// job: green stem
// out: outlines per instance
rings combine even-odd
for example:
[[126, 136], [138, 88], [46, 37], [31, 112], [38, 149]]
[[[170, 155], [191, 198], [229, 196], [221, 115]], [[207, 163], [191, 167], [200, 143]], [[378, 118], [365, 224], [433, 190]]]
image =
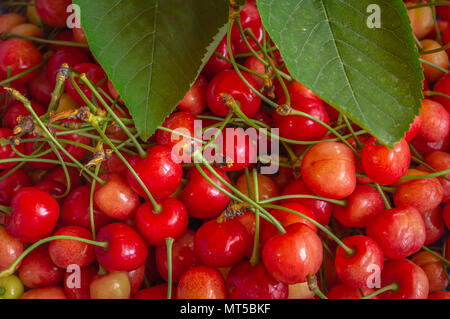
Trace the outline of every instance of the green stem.
[[[254, 242], [252, 254], [250, 260], [250, 264], [254, 266], [258, 264], [260, 260], [259, 259], [259, 244], [260, 226], [259, 209], [256, 208], [254, 214], [255, 212], [255, 227]], [[256, 169], [253, 169], [252, 174], [254, 187], [255, 199], [256, 202], [259, 202], [259, 191], [258, 184], [257, 173]]]
[[422, 249], [426, 251], [443, 262], [445, 264], [448, 266], [450, 266], [450, 261], [448, 260], [444, 257], [442, 255], [438, 254], [426, 246], [422, 246]]
[[303, 199], [301, 198], [308, 199], [315, 199], [324, 201], [332, 203], [341, 206], [346, 207], [347, 205], [347, 201], [345, 200], [341, 200], [331, 199], [313, 195], [301, 194], [296, 194], [292, 195], [287, 195], [275, 197], [270, 198], [259, 202], [261, 204], [265, 204], [282, 200], [287, 199]]
[[382, 198], [384, 203], [385, 209], [391, 209], [392, 207], [384, 192], [379, 184], [375, 183], [374, 182], [375, 187], [379, 193]]
[[9, 216], [11, 213], [11, 207], [6, 206], [2, 205], [0, 205], [0, 211], [2, 211], [8, 214]]
[[442, 176], [450, 173], [450, 168], [448, 168], [448, 169], [428, 174], [418, 175], [413, 175], [403, 176], [402, 175], [401, 180], [411, 180], [429, 178], [436, 177], [440, 177]]
[[80, 47], [89, 48], [88, 44], [81, 43], [69, 41], [64, 41], [50, 40], [48, 39], [35, 37], [20, 35], [8, 32], [4, 32], [1, 34], [1, 38], [6, 38], [4, 39], [13, 38], [17, 38], [29, 40], [34, 42], [64, 46]]
[[40, 68], [46, 64], [48, 60], [47, 56], [46, 58], [44, 58], [42, 62], [35, 66], [27, 70], [16, 75], [6, 79], [2, 81], [0, 81], [0, 86], [3, 86], [12, 82], [26, 75], [31, 73]]
[[167, 295], [167, 299], [171, 299], [172, 297], [172, 248], [174, 240], [173, 238], [166, 238], [167, 255], [168, 273], [168, 282]]
[[400, 288], [399, 284], [396, 282], [394, 282], [372, 293], [361, 298], [362, 299], [370, 299], [382, 293], [390, 290], [394, 291], [398, 291]]
[[420, 58], [419, 61], [430, 66], [444, 73], [448, 73], [449, 72], [448, 70], [437, 65], [426, 60], [422, 58]]

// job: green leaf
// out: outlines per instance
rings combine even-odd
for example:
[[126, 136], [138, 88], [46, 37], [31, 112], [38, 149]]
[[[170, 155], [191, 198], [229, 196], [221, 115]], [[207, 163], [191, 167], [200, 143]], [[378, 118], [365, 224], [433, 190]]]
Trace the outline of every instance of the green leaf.
[[203, 66], [213, 52], [226, 31], [225, 26], [228, 16], [227, 0], [94, 0], [74, 0], [73, 2], [81, 7], [81, 23], [86, 35], [91, 51], [101, 65], [127, 105], [134, 119], [136, 127], [144, 140], [148, 139], [162, 122], [175, 108], [195, 80]]
[[[421, 107], [423, 73], [419, 61], [419, 56], [415, 44], [405, 6], [401, 0], [258, 0], [258, 6], [263, 23], [272, 39], [277, 44], [288, 69], [292, 76], [377, 138], [380, 142], [391, 147], [403, 137]], [[380, 7], [381, 28], [368, 28], [367, 21], [373, 11], [367, 12], [370, 4], [376, 4]]]

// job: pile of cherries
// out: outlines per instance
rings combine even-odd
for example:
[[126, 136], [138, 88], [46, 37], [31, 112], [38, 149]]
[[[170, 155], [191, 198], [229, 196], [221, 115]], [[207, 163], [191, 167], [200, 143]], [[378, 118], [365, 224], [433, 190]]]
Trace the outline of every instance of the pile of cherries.
[[[435, 28], [435, 8], [419, 1], [406, 3], [424, 67], [424, 95], [421, 111], [402, 140], [390, 150], [289, 75], [279, 52], [263, 28], [255, 2], [247, 1], [240, 11], [232, 6], [228, 32], [183, 100], [148, 141], [141, 141], [123, 101], [90, 51], [82, 29], [65, 29], [69, 0], [36, 0], [28, 5], [8, 6], [9, 13], [0, 15], [0, 112], [0, 298], [143, 299], [166, 298], [193, 299], [223, 298], [262, 299], [358, 299], [362, 298], [449, 299], [450, 225], [450, 80], [445, 44], [450, 40], [450, 6], [437, 7], [438, 20]], [[280, 153], [277, 158], [257, 148], [258, 143], [273, 138], [280, 140]], [[223, 148], [217, 147], [218, 134], [195, 134], [194, 122], [201, 119], [204, 131], [223, 132]], [[260, 132], [256, 139], [244, 131], [248, 128], [279, 128], [279, 135]], [[261, 172], [268, 163], [280, 165], [277, 173], [270, 175]], [[185, 156], [181, 162], [173, 159], [174, 148], [180, 145]], [[193, 149], [215, 149], [211, 158]], [[237, 128], [234, 136], [226, 128]]]

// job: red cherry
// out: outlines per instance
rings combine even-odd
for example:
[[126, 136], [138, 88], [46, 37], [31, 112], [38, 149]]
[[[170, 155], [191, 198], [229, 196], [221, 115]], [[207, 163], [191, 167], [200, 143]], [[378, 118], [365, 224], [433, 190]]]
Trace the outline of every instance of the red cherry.
[[66, 189], [66, 186], [60, 183], [53, 181], [45, 180], [35, 185], [34, 186], [34, 187], [40, 190], [48, 193], [54, 197], [57, 201], [59, 205], [63, 205], [64, 199], [59, 196], [63, 195]]
[[[222, 71], [227, 70], [232, 68], [232, 64], [213, 54], [208, 61], [204, 67], [202, 73], [206, 78], [210, 80], [217, 74]], [[215, 51], [219, 54], [230, 60], [229, 50], [228, 49], [226, 36], [219, 42], [219, 43]], [[231, 50], [234, 57], [235, 54], [235, 50], [233, 42], [231, 42]]]
[[222, 274], [217, 270], [213, 268], [204, 266], [196, 266], [198, 267], [193, 267], [184, 273], [177, 287], [177, 299], [226, 299], [226, 288]]
[[47, 74], [47, 67], [41, 69], [41, 72], [36, 77], [29, 82], [29, 90], [32, 98], [38, 102], [44, 105], [49, 105], [51, 100], [51, 96], [53, 89], [52, 85], [48, 79]]
[[[20, 102], [14, 102], [9, 104], [8, 109], [3, 119], [2, 118], [2, 123], [3, 127], [13, 129], [18, 123], [17, 118], [20, 116], [24, 117], [32, 114], [25, 108], [25, 106]], [[43, 106], [34, 101], [31, 101], [32, 108], [39, 117], [45, 114], [46, 110]]]
[[130, 294], [133, 295], [140, 289], [144, 280], [145, 272], [145, 264], [143, 264], [143, 265], [136, 269], [128, 272], [128, 277], [130, 284], [131, 291]]
[[[91, 187], [90, 185], [85, 185], [74, 189], [66, 198], [61, 208], [61, 220], [62, 224], [67, 226], [71, 225], [80, 226], [85, 228], [91, 231], [90, 212], [89, 208]], [[96, 230], [107, 224], [110, 220], [110, 218], [101, 212], [99, 210], [94, 201], [94, 222]]]
[[[246, 2], [242, 8], [240, 12], [240, 19], [242, 26], [243, 30], [247, 29], [247, 28], [251, 29], [257, 40], [261, 43], [263, 38], [262, 24], [259, 12], [255, 5], [251, 4], [250, 2]], [[235, 47], [236, 53], [245, 53], [250, 52], [248, 48], [238, 29], [237, 25], [233, 25], [231, 33], [231, 39]], [[247, 39], [251, 46], [255, 50], [259, 50], [257, 43], [255, 43], [251, 37], [247, 36]]]
[[62, 282], [64, 274], [64, 270], [56, 266], [51, 259], [48, 250], [48, 244], [46, 244], [36, 248], [25, 257], [22, 261], [22, 263], [19, 269], [19, 278], [26, 287], [31, 288], [38, 288], [53, 285], [57, 285]]
[[[242, 80], [235, 70], [226, 70], [217, 74], [211, 81], [208, 86], [206, 99], [209, 108], [216, 116], [226, 116], [232, 109], [223, 103], [222, 97], [220, 94], [225, 93], [230, 94], [238, 103], [242, 111], [247, 117], [251, 118], [256, 114], [259, 109], [261, 104], [261, 100]], [[257, 89], [257, 85], [248, 73], [242, 72], [244, 78], [248, 81], [250, 85]]]
[[244, 256], [249, 239], [248, 233], [246, 229], [241, 223], [236, 220], [230, 219], [226, 219], [222, 221], [213, 220], [205, 223], [196, 232], [194, 240], [194, 249], [197, 254], [206, 265], [214, 267], [228, 267], [240, 261]]
[[366, 185], [358, 184], [355, 189], [355, 191], [347, 198], [347, 206], [344, 207], [336, 205], [333, 212], [334, 217], [344, 226], [351, 227], [363, 228], [366, 226], [367, 222], [372, 216], [376, 215], [384, 210], [384, 205], [383, 200], [378, 191], [371, 187]]
[[72, 0], [37, 0], [35, 4], [37, 13], [38, 13], [40, 18], [47, 24], [53, 27], [59, 28], [63, 27], [67, 27], [67, 20], [70, 14], [71, 13], [67, 11], [67, 7], [72, 4]]
[[[35, 47], [31, 41], [17, 38], [12, 38], [0, 43], [0, 78], [6, 79], [8, 75], [8, 67], [11, 67], [11, 72], [10, 76], [15, 76], [36, 66], [42, 62], [43, 57], [39, 50]], [[39, 69], [32, 72], [13, 81], [16, 83], [24, 84], [28, 82], [39, 74]]]
[[[256, 56], [252, 55], [245, 60], [244, 65], [247, 68], [257, 73], [265, 75], [264, 74], [266, 73], [265, 68], [265, 66]], [[263, 78], [253, 74], [250, 74], [250, 75], [256, 84], [259, 89], [261, 89], [264, 85], [264, 80]], [[274, 72], [270, 67], [268, 73], [271, 77], [272, 76]], [[262, 58], [264, 58], [263, 54], [258, 55]], [[271, 59], [274, 64], [275, 66], [275, 62]]]
[[450, 229], [450, 205], [446, 204], [443, 210], [443, 214], [442, 216], [444, 221], [447, 228], [448, 229]]
[[[446, 74], [444, 74], [435, 84], [433, 88], [433, 91], [441, 93], [448, 95], [450, 94], [450, 75]], [[433, 95], [432, 98], [433, 100], [439, 102], [449, 113], [450, 109], [450, 100], [447, 98], [443, 96], [437, 95]], [[443, 33], [445, 37], [448, 34], [449, 39], [450, 37], [450, 32]]]
[[[188, 112], [194, 115], [198, 115], [204, 111], [206, 107], [206, 92], [208, 85], [208, 83], [206, 79], [203, 75], [199, 75], [194, 83], [181, 101], [179, 102], [178, 107], [181, 111]], [[212, 55], [211, 59], [214, 57]]]
[[242, 262], [234, 266], [228, 274], [226, 282], [228, 297], [231, 299], [287, 299], [288, 295], [288, 285], [277, 281], [271, 277], [271, 276], [267, 271], [262, 263], [253, 266], [247, 261], [242, 261]]
[[[53, 88], [56, 82], [56, 78], [58, 71], [61, 67], [63, 63], [67, 63], [70, 67], [74, 67], [79, 64], [86, 63], [90, 61], [88, 54], [83, 49], [71, 47], [70, 49], [65, 48], [59, 49], [55, 52], [49, 60], [47, 66], [47, 76], [50, 83]], [[65, 82], [67, 83], [71, 81]]]
[[5, 13], [0, 16], [0, 32], [8, 32], [13, 28], [18, 25], [25, 23], [25, 21], [24, 17], [19, 14], [15, 13]]
[[[75, 40], [73, 36], [73, 32], [70, 30], [62, 30], [62, 31], [58, 33], [54, 39], [54, 40], [59, 41], [63, 41], [74, 42]], [[54, 50], [52, 51], [56, 51], [60, 49], [81, 49], [76, 47], [63, 45], [57, 44], [51, 44], [50, 47]], [[82, 50], [86, 51], [88, 50], [84, 49]]]
[[280, 234], [268, 240], [263, 249], [263, 258], [264, 264], [268, 272], [278, 281], [289, 284], [305, 282], [307, 274], [315, 274], [319, 269], [322, 263], [323, 256], [322, 251], [323, 247], [320, 239], [316, 233], [312, 229], [305, 225], [300, 223], [296, 223], [286, 227], [287, 234]]
[[[187, 230], [183, 235], [175, 240], [172, 249], [172, 279], [174, 283], [178, 283], [183, 274], [192, 267], [200, 265], [201, 261], [194, 251], [194, 237], [195, 233], [193, 231]], [[156, 247], [155, 255], [157, 268], [159, 273], [164, 280], [168, 279], [167, 250], [165, 245], [161, 245]]]
[[47, 193], [32, 187], [24, 187], [16, 192], [11, 202], [11, 215], [5, 217], [5, 227], [8, 233], [24, 243], [32, 243], [48, 236], [52, 233], [60, 214], [59, 205], [51, 195]]
[[444, 231], [444, 223], [442, 210], [440, 207], [436, 207], [436, 208], [423, 214], [422, 215], [424, 220], [426, 233], [426, 239], [424, 245], [428, 245], [433, 243], [437, 241], [442, 235]]
[[[92, 263], [95, 257], [94, 252], [94, 246], [80, 241], [65, 239], [56, 239], [58, 240], [51, 241], [49, 247], [49, 253], [52, 260], [59, 268], [66, 268], [70, 265], [75, 264], [82, 268]], [[77, 226], [67, 226], [60, 229], [54, 233], [54, 236], [59, 236], [61, 235], [70, 236], [92, 240], [92, 234], [84, 228]]]
[[98, 271], [96, 267], [91, 265], [81, 269], [80, 274], [79, 281], [79, 285], [77, 288], [77, 282], [75, 277], [76, 273], [66, 272], [64, 279], [64, 292], [68, 299], [90, 299], [90, 292], [89, 285], [92, 278], [97, 275]]
[[75, 27], [75, 28], [72, 29], [73, 35], [74, 40], [77, 42], [87, 44], [87, 39], [83, 29]]
[[[252, 256], [254, 245], [255, 233], [256, 225], [255, 214], [252, 212], [245, 212], [245, 213], [239, 216], [235, 217], [235, 219], [241, 223], [246, 229], [248, 233], [249, 240], [247, 246], [245, 254], [245, 257], [249, 258]], [[260, 222], [260, 233], [262, 233], [264, 228], [265, 228], [266, 224], [261, 221]], [[262, 241], [264, 240], [260, 240], [259, 245], [259, 250], [262, 250]]]
[[[334, 204], [320, 200], [304, 198], [295, 198], [293, 199], [286, 199], [282, 200], [283, 205], [285, 203], [297, 202], [309, 208], [315, 217], [316, 220], [323, 225], [327, 225], [329, 223]], [[291, 195], [314, 195], [305, 185], [301, 179], [296, 179], [286, 186], [282, 192], [282, 196]]]
[[102, 242], [107, 242], [108, 244], [107, 248], [99, 247], [95, 247], [96, 258], [100, 265], [109, 271], [132, 271], [143, 265], [147, 257], [148, 252], [146, 243], [134, 229], [122, 223], [112, 223], [101, 228], [97, 236], [96, 240]]
[[[86, 74], [87, 78], [91, 81], [93, 85], [98, 85], [104, 92], [108, 92], [107, 79], [107, 75], [99, 65], [92, 63], [82, 63], [75, 66], [72, 68], [81, 74]], [[75, 82], [77, 83], [81, 90], [91, 102], [96, 101], [97, 105], [101, 105], [101, 102], [94, 95], [87, 85], [81, 82], [80, 78], [74, 78]], [[82, 105], [86, 104], [82, 98], [78, 93], [71, 81], [67, 81], [66, 84], [66, 91], [77, 104]], [[100, 93], [105, 101], [107, 101], [104, 94]]]
[[322, 142], [313, 146], [304, 156], [301, 167], [301, 175], [306, 186], [318, 195], [329, 198], [340, 199], [349, 196], [354, 190], [356, 186], [356, 176], [355, 159], [351, 150], [343, 144], [335, 142]]
[[410, 164], [411, 156], [409, 147], [405, 139], [401, 139], [401, 141], [394, 145], [394, 149], [390, 149], [383, 145], [377, 145], [375, 142], [375, 138], [371, 138], [365, 145], [362, 152], [362, 163], [365, 171], [369, 178], [371, 178], [376, 183], [384, 185], [392, 184], [398, 181], [406, 172]]
[[[204, 219], [217, 217], [227, 206], [230, 201], [230, 197], [223, 193], [202, 176], [196, 168], [192, 168], [189, 172], [188, 178], [188, 182], [178, 197], [184, 204], [188, 210], [190, 216], [197, 218], [202, 218]], [[224, 186], [212, 173], [203, 166], [201, 167], [208, 177], [212, 179], [219, 186], [230, 192], [229, 187]], [[227, 175], [220, 169], [215, 168], [213, 169], [230, 184], [230, 181]], [[197, 199], [199, 198], [203, 199], [200, 201]]]
[[[130, 164], [146, 186], [155, 199], [161, 199], [167, 197], [176, 191], [180, 183], [182, 176], [182, 169], [181, 164], [173, 161], [170, 148], [162, 146], [152, 146], [147, 151], [147, 158], [141, 159], [138, 154], [130, 159]], [[129, 184], [141, 197], [148, 198], [145, 192], [134, 176], [130, 171], [128, 171], [126, 176]]]
[[[361, 299], [362, 297], [361, 293], [359, 288], [356, 288], [348, 286], [344, 284], [338, 284], [330, 289], [327, 294], [327, 298], [332, 299]], [[361, 288], [361, 289], [364, 295], [365, 296], [366, 296], [374, 292], [374, 290], [370, 288], [364, 287]], [[378, 299], [378, 296], [375, 296], [370, 299]]]
[[[6, 142], [5, 146], [2, 146], [1, 138], [2, 139], [8, 140], [12, 135], [13, 137], [13, 131], [7, 128], [0, 128], [0, 160], [18, 157], [9, 144]], [[6, 162], [4, 163], [0, 163], [0, 169], [8, 169], [13, 167], [18, 163], [14, 162]], [[24, 148], [23, 144], [20, 144], [16, 146], [16, 147], [18, 151], [23, 153], [24, 152]]]
[[18, 240], [9, 235], [6, 231], [4, 227], [0, 225], [0, 242], [2, 243], [0, 246], [0, 271], [6, 269], [11, 266], [14, 261], [21, 255], [24, 249], [23, 244]]
[[[168, 290], [167, 284], [160, 284], [155, 286], [143, 289], [137, 292], [133, 297], [133, 299], [165, 299], [167, 298]], [[174, 296], [174, 292], [175, 294], [176, 289], [174, 286], [172, 289], [172, 299]]]
[[399, 285], [399, 289], [396, 291], [387, 291], [379, 295], [380, 299], [426, 299], [429, 292], [429, 284], [428, 279], [424, 271], [418, 266], [411, 261], [406, 259], [402, 259], [398, 260], [390, 260], [386, 261], [384, 268], [381, 274], [381, 286], [383, 287], [395, 282]]
[[374, 271], [382, 271], [384, 263], [382, 250], [374, 240], [366, 236], [357, 235], [344, 238], [343, 243], [354, 250], [354, 254], [350, 256], [339, 246], [336, 251], [335, 264], [337, 274], [343, 283], [351, 287], [360, 288], [367, 287], [370, 281]]
[[[9, 206], [15, 192], [24, 187], [31, 186], [31, 180], [28, 174], [22, 169], [18, 169], [11, 174], [7, 177], [0, 181], [0, 205]], [[0, 178], [1, 178], [10, 172], [6, 170], [0, 173]]]
[[434, 293], [430, 295], [429, 295], [428, 299], [450, 299], [450, 292], [448, 291], [442, 291]]
[[410, 142], [416, 137], [419, 132], [421, 128], [421, 116], [419, 115], [414, 118], [414, 122], [410, 125], [410, 127], [409, 131], [405, 133], [405, 137], [406, 142]]
[[185, 206], [178, 200], [174, 198], [167, 198], [161, 201], [161, 211], [157, 213], [153, 210], [153, 206], [148, 202], [141, 205], [138, 209], [136, 215], [136, 225], [138, 230], [150, 245], [158, 246], [164, 244], [166, 238], [170, 237], [176, 239], [182, 235], [187, 230], [188, 222], [188, 214]]
[[[426, 156], [425, 161], [430, 166], [437, 171], [441, 171], [450, 168], [450, 154], [445, 152], [437, 151], [431, 153]], [[441, 177], [438, 178], [442, 186], [444, 191], [443, 195], [442, 202], [448, 202], [450, 199], [450, 182], [446, 180]], [[445, 177], [450, 178], [450, 174], [446, 174]]]
[[130, 218], [134, 215], [140, 203], [138, 195], [134, 192], [128, 184], [125, 177], [119, 174], [111, 173], [113, 174], [109, 174], [108, 182], [95, 191], [94, 200], [100, 210], [106, 215], [114, 219], [123, 220]]
[[[125, 175], [128, 170], [127, 166], [124, 163], [118, 156], [117, 154], [113, 153], [112, 155], [105, 160], [102, 164], [103, 165], [104, 163], [104, 168], [110, 173], [116, 173]], [[122, 155], [129, 163], [132, 156], [128, 154], [124, 153]]]
[[429, 283], [429, 294], [440, 291], [445, 290], [448, 284], [446, 273], [446, 269], [444, 268], [440, 259], [432, 255], [426, 251], [421, 251], [412, 257], [411, 261], [423, 269], [428, 279]]
[[45, 287], [41, 288], [31, 289], [27, 291], [22, 295], [20, 299], [67, 299], [62, 288], [57, 286], [48, 286], [50, 287]]
[[420, 113], [421, 123], [419, 131], [416, 138], [424, 140], [431, 142], [437, 142], [446, 138], [450, 130], [450, 115], [443, 106], [439, 103], [425, 98], [422, 102], [422, 108], [420, 109]]
[[426, 235], [424, 222], [422, 217], [415, 207], [408, 206], [404, 206], [386, 210], [376, 215], [369, 220], [366, 227], [366, 231], [367, 235], [376, 241], [382, 249], [385, 257], [391, 259], [400, 259], [411, 255], [419, 250], [424, 244]]

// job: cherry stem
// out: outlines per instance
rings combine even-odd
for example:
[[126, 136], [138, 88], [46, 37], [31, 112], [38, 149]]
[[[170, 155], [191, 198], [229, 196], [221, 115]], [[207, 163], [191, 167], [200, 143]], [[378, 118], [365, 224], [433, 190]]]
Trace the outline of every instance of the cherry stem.
[[450, 48], [450, 43], [447, 44], [436, 49], [425, 51], [420, 52], [421, 55], [424, 55], [431, 54], [446, 50], [449, 48]]
[[343, 115], [342, 117], [347, 127], [354, 139], [357, 146], [357, 148], [361, 150], [363, 147], [363, 145], [355, 133], [351, 124], [347, 117], [348, 116]]
[[49, 144], [51, 148], [57, 157], [61, 165], [62, 166], [66, 181], [66, 188], [64, 193], [60, 195], [54, 195], [54, 197], [58, 199], [60, 198], [64, 198], [69, 194], [71, 187], [71, 179], [68, 171], [67, 166], [63, 159], [61, 155], [58, 151], [55, 146], [52, 142], [49, 142]]
[[[96, 180], [94, 179], [92, 182], [90, 192], [89, 212], [90, 222], [91, 228], [91, 232], [94, 240], [96, 237], [96, 232], [94, 214], [94, 197], [94, 193], [96, 184]], [[94, 173], [97, 177], [101, 166], [99, 165], [98, 164], [95, 168], [95, 171]]]
[[428, 65], [444, 73], [448, 73], [449, 72], [448, 70], [437, 65], [426, 60], [422, 58], [419, 58], [420, 62]]
[[435, 257], [439, 259], [445, 264], [448, 266], [450, 266], [450, 261], [446, 259], [446, 258], [439, 254], [435, 252], [426, 246], [425, 245], [421, 248], [425, 251], [426, 251]]
[[436, 177], [440, 177], [442, 176], [450, 173], [450, 168], [448, 168], [448, 169], [440, 171], [437, 171], [433, 173], [420, 175], [413, 175], [403, 176], [402, 175], [401, 180], [409, 180], [422, 179]]
[[434, 29], [436, 33], [436, 41], [440, 44], [442, 45], [442, 35], [437, 22], [436, 9], [436, 7], [435, 6], [431, 6], [431, 7], [433, 18]]
[[303, 218], [312, 223], [330, 237], [346, 252], [347, 256], [352, 256], [355, 254], [355, 250], [350, 248], [346, 245], [335, 235], [327, 228], [312, 218], [305, 215], [295, 210], [285, 207], [279, 205], [267, 204], [266, 204], [262, 207], [281, 210], [292, 213]]
[[8, 32], [4, 32], [0, 34], [0, 38], [4, 39], [5, 40], [11, 38], [17, 38], [29, 40], [34, 42], [50, 44], [62, 46], [66, 46], [79, 47], [87, 48], [89, 47], [87, 44], [70, 41], [62, 41], [52, 40], [41, 38], [28, 36], [20, 35]]
[[203, 144], [202, 150], [204, 150], [213, 143], [222, 132], [225, 127], [229, 122], [232, 118], [234, 114], [234, 112], [230, 111], [230, 112], [225, 118], [222, 122], [221, 124], [214, 135], [213, 136], [204, 146]]
[[423, 91], [424, 95], [429, 96], [437, 95], [440, 96], [450, 99], [450, 95], [449, 95], [439, 92], [433, 91], [429, 91], [429, 90], [427, 91]]
[[399, 284], [396, 282], [394, 282], [376, 291], [361, 298], [362, 299], [370, 299], [382, 293], [390, 290], [394, 291], [398, 291], [400, 288]]
[[51, 95], [51, 99], [50, 104], [47, 111], [46, 116], [48, 116], [51, 112], [55, 110], [59, 104], [60, 99], [62, 94], [64, 91], [65, 83], [67, 79], [69, 72], [69, 65], [65, 62], [58, 71], [56, 77], [56, 82], [55, 87]]
[[97, 106], [94, 105], [87, 97], [81, 89], [78, 84], [75, 80], [73, 75], [72, 72], [69, 72], [69, 79], [71, 82], [73, 86], [79, 95], [86, 104], [86, 105], [91, 112], [95, 114], [97, 113]]
[[319, 288], [317, 282], [317, 277], [318, 276], [309, 274], [306, 278], [309, 290], [313, 292], [322, 299], [328, 299]]
[[[411, 156], [411, 159], [415, 162], [422, 165], [426, 168], [434, 172], [438, 172], [438, 171], [425, 162], [421, 160], [414, 156]], [[445, 176], [441, 176], [441, 178], [445, 179], [445, 180], [450, 182], [450, 179]]]
[[174, 130], [161, 126], [160, 126], [156, 129], [168, 132], [190, 139], [199, 143], [204, 144], [207, 142], [195, 137], [188, 135], [178, 131]]
[[265, 204], [282, 200], [287, 199], [297, 199], [301, 198], [308, 199], [315, 199], [324, 201], [332, 203], [341, 206], [346, 207], [348, 203], [347, 202], [346, 200], [341, 200], [331, 199], [313, 195], [301, 194], [295, 194], [293, 195], [287, 195], [269, 198], [270, 199], [263, 200], [258, 203], [263, 204]]
[[172, 238], [166, 238], [167, 255], [168, 273], [168, 280], [167, 295], [167, 299], [171, 299], [172, 297], [172, 250], [174, 239]]
[[52, 236], [38, 241], [31, 245], [25, 250], [22, 253], [13, 263], [10, 267], [1, 272], [0, 273], [0, 278], [8, 276], [13, 274], [16, 268], [21, 261], [31, 252], [36, 248], [43, 244], [47, 243], [54, 240], [59, 240], [63, 239], [72, 240], [83, 242], [92, 245], [98, 246], [107, 249], [108, 247], [108, 242], [100, 242], [83, 238], [73, 236], [61, 235]]
[[[254, 212], [255, 216], [255, 227], [254, 242], [252, 254], [250, 260], [250, 264], [254, 266], [258, 264], [260, 260], [259, 259], [259, 248], [260, 222], [259, 209], [256, 208]], [[259, 188], [256, 169], [253, 169], [252, 174], [254, 187], [255, 201], [259, 203]]]
[[0, 205], [0, 211], [2, 211], [8, 214], [9, 216], [11, 213], [11, 207], [6, 206], [2, 205]]
[[392, 207], [383, 190], [379, 184], [375, 183], [374, 184], [374, 185], [376, 189], [379, 193], [382, 198], [384, 203], [385, 209], [391, 209]]
[[0, 81], [0, 86], [3, 86], [8, 84], [26, 75], [31, 73], [40, 68], [48, 62], [49, 57], [45, 57], [42, 62], [35, 66], [25, 71], [14, 76], [8, 78], [2, 81]]

